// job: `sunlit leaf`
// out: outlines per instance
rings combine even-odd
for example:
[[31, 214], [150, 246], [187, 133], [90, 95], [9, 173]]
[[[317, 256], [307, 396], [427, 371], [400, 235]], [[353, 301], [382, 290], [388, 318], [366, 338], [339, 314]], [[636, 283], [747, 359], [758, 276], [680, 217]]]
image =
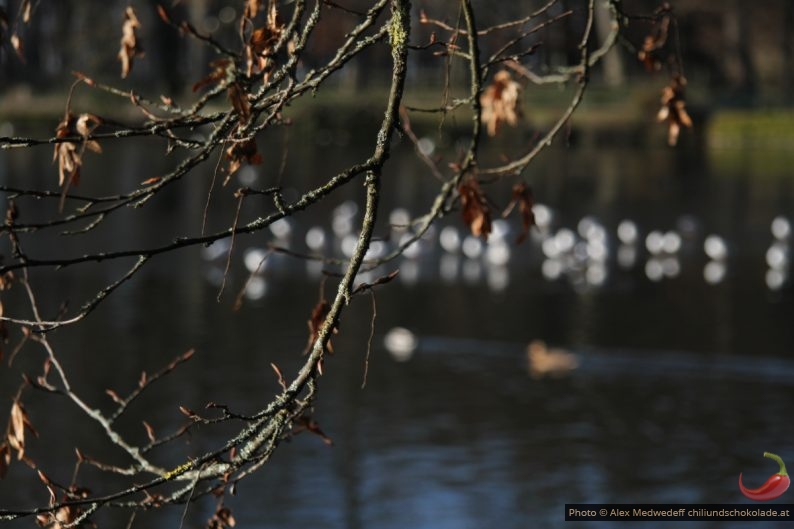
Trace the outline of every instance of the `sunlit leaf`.
[[247, 0], [244, 12], [244, 16], [250, 19], [254, 18], [262, 8], [262, 0]]
[[10, 42], [17, 55], [21, 62], [26, 62], [25, 57], [25, 52], [23, 43], [21, 39], [17, 33], [13, 33], [10, 38]]
[[121, 46], [118, 55], [118, 57], [122, 65], [121, 70], [121, 77], [126, 78], [131, 71], [134, 58], [143, 54], [137, 34], [137, 30], [141, 27], [140, 23], [132, 7], [128, 6], [125, 10], [124, 21], [122, 27], [122, 31]]
[[17, 451], [17, 459], [22, 460], [24, 456], [25, 448], [25, 434], [26, 430], [31, 432], [34, 436], [38, 436], [30, 421], [26, 411], [19, 400], [15, 400], [12, 405], [9, 424], [9, 430], [7, 434], [7, 440], [10, 446]]
[[499, 131], [503, 122], [515, 127], [522, 115], [521, 102], [521, 85], [512, 79], [511, 74], [505, 70], [501, 70], [495, 75], [492, 83], [481, 93], [480, 100], [482, 109], [481, 119], [489, 135], [494, 137]]
[[86, 113], [76, 116], [68, 111], [56, 128], [56, 138], [63, 140], [76, 136], [81, 136], [83, 140], [82, 144], [72, 141], [61, 141], [54, 146], [53, 161], [58, 163], [59, 173], [59, 186], [79, 184], [82, 155], [85, 148], [99, 153], [103, 150], [97, 141], [87, 139], [102, 121], [98, 116]]
[[32, 13], [32, 4], [30, 0], [23, 0], [23, 1], [20, 7], [20, 11], [22, 14], [22, 21], [26, 24], [30, 22]]
[[268, 10], [267, 20], [265, 26], [257, 28], [253, 31], [245, 46], [245, 53], [247, 69], [247, 75], [259, 74], [260, 73], [264, 74], [266, 79], [270, 72], [273, 68], [274, 62], [271, 56], [274, 50], [275, 45], [281, 37], [284, 30], [284, 26], [280, 19], [278, 12], [277, 4], [274, 0], [270, 0]]

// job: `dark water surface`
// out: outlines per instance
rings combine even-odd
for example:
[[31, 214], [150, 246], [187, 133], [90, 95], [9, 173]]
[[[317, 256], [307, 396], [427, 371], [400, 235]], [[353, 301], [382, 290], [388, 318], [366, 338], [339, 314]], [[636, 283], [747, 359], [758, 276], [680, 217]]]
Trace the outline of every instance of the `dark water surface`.
[[[473, 258], [439, 248], [438, 233], [422, 243], [421, 256], [399, 262], [400, 278], [377, 292], [377, 321], [366, 389], [361, 388], [372, 307], [368, 295], [355, 299], [333, 344], [338, 353], [327, 361], [315, 415], [335, 446], [305, 434], [282, 446], [262, 472], [240, 485], [238, 495], [228, 500], [240, 528], [473, 528], [578, 527], [564, 520], [564, 503], [744, 503], [735, 481], [742, 471], [748, 484], [760, 483], [775, 469], [760, 454], [772, 450], [794, 465], [794, 424], [790, 421], [794, 391], [794, 302], [786, 263], [767, 264], [773, 218], [794, 216], [791, 174], [749, 165], [720, 163], [721, 151], [699, 156], [667, 149], [557, 148], [545, 154], [527, 175], [538, 201], [553, 210], [552, 224], [524, 246], [502, 245], [504, 249]], [[308, 315], [317, 298], [320, 280], [316, 267], [279, 255], [271, 256], [239, 313], [231, 308], [247, 277], [242, 256], [276, 238], [270, 232], [238, 239], [225, 297], [215, 302], [226, 252], [195, 249], [157, 260], [80, 325], [55, 332], [53, 342], [85, 401], [110, 407], [104, 389], [130, 390], [143, 369], [151, 373], [181, 352], [195, 347], [197, 356], [142, 397], [122, 427], [135, 441], [145, 442], [142, 418], [163, 434], [182, 422], [177, 406], [200, 410], [211, 400], [245, 413], [257, 410], [278, 391], [270, 363], [291, 374], [300, 365]], [[122, 212], [83, 243], [52, 239], [27, 245], [31, 255], [80, 254], [90, 249], [149, 246], [197, 231], [209, 178], [197, 172], [193, 189], [160, 197], [148, 213]], [[58, 482], [70, 481], [74, 447], [124, 463], [123, 456], [102, 442], [101, 432], [59, 399], [38, 395], [27, 399], [30, 416], [43, 439], [30, 441], [30, 453]], [[86, 162], [85, 191], [115, 188], [113, 181], [131, 186], [168, 168], [149, 144], [122, 151], [112, 146]], [[97, 288], [114, 280], [130, 262], [68, 268], [55, 274], [33, 273], [32, 280], [50, 314], [67, 297], [76, 308]], [[416, 177], [420, 166], [400, 148], [385, 181], [385, 208], [379, 231], [385, 236], [388, 212], [398, 204], [419, 215], [432, 200], [431, 178]], [[56, 175], [47, 151], [0, 152], [0, 181], [17, 186], [32, 182], [55, 189]], [[526, 344], [539, 338], [580, 355], [581, 367], [562, 377], [531, 378], [527, 370]], [[48, 495], [32, 471], [16, 463], [0, 486], [0, 508], [23, 507], [45, 502]], [[347, 161], [344, 149], [330, 145], [316, 159], [292, 155], [287, 166], [300, 189]], [[304, 233], [315, 224], [328, 228], [334, 208], [346, 201], [361, 202], [361, 187], [352, 185], [316, 214], [298, 214], [284, 243], [305, 252]], [[569, 227], [579, 243], [588, 238], [575, 232], [586, 215], [604, 229], [607, 258], [585, 244], [565, 254], [542, 241]], [[217, 446], [228, 432], [204, 428], [162, 456], [165, 467]], [[0, 370], [0, 396], [5, 410], [18, 385], [18, 369], [36, 370], [42, 353], [32, 347], [24, 350], [13, 370]], [[388, 353], [383, 338], [395, 326], [408, 328], [418, 339], [418, 349], [407, 359]], [[654, 230], [679, 234], [680, 250], [651, 256], [644, 238]], [[181, 508], [139, 515], [133, 527], [178, 527]], [[233, 201], [227, 188], [215, 196], [209, 228], [230, 225]], [[624, 218], [637, 224], [640, 241], [621, 250], [615, 230]], [[708, 235], [720, 235], [728, 248], [725, 259], [709, 259], [702, 248]], [[185, 527], [201, 527], [212, 513], [210, 501], [189, 508]], [[97, 492], [112, 492], [117, 481], [87, 473]], [[54, 203], [20, 204], [23, 215], [43, 215]], [[274, 172], [266, 164], [256, 185], [268, 186]], [[794, 154], [769, 153], [788, 167]], [[701, 524], [696, 527], [742, 527], [746, 524]], [[492, 198], [504, 204], [508, 188]], [[457, 216], [441, 224], [462, 227]], [[6, 314], [24, 308], [6, 303]], [[778, 242], [787, 256], [788, 239]]]

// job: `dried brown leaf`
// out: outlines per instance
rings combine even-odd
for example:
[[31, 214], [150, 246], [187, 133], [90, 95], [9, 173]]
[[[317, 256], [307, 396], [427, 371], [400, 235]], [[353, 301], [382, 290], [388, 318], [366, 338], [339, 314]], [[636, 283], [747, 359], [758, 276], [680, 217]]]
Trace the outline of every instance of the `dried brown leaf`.
[[293, 434], [303, 431], [307, 431], [320, 437], [326, 445], [333, 446], [333, 440], [327, 435], [323, 431], [320, 427], [318, 422], [311, 417], [304, 415], [297, 419], [298, 426], [293, 430]]
[[12, 405], [9, 424], [9, 429], [7, 435], [7, 440], [10, 446], [17, 451], [17, 460], [23, 460], [25, 449], [25, 430], [29, 431], [35, 436], [39, 436], [33, 427], [23, 406], [19, 400], [15, 400]]
[[638, 58], [648, 72], [653, 72], [658, 71], [662, 68], [661, 52], [666, 44], [670, 25], [672, 18], [670, 14], [666, 13], [661, 17], [651, 33], [644, 37], [642, 46], [637, 53]]
[[232, 175], [246, 162], [252, 165], [259, 165], [263, 161], [262, 157], [258, 152], [255, 140], [253, 138], [248, 140], [235, 142], [225, 150], [225, 156], [229, 163], [227, 170], [227, 183], [228, 177]]
[[[321, 329], [326, 317], [330, 310], [331, 306], [326, 299], [321, 299], [314, 307], [311, 313], [311, 317], [307, 322], [309, 329], [309, 336], [304, 353], [305, 354], [309, 353], [314, 344], [317, 340]], [[330, 338], [327, 343], [327, 348], [328, 352], [333, 353], [333, 349]], [[334, 328], [331, 332], [336, 333], [338, 329]]]
[[389, 282], [399, 275], [399, 270], [396, 270], [378, 278], [371, 283], [363, 282], [353, 289], [352, 294], [358, 294]]
[[230, 509], [224, 506], [219, 505], [212, 517], [208, 520], [207, 529], [224, 529], [227, 527], [233, 527], [236, 525], [236, 521], [233, 516]]
[[24, 46], [23, 42], [17, 33], [13, 33], [10, 38], [10, 42], [17, 55], [21, 62], [26, 63], [24, 52], [25, 54]]
[[246, 43], [245, 48], [247, 71], [247, 75], [263, 73], [267, 79], [275, 64], [272, 55], [274, 51], [274, 47], [281, 37], [284, 30], [284, 25], [280, 20], [276, 1], [270, 0], [269, 3], [267, 19], [265, 26], [255, 29]]
[[102, 122], [102, 119], [98, 116], [88, 113], [83, 113], [78, 116], [75, 125], [76, 132], [86, 140]]
[[460, 196], [462, 212], [464, 223], [468, 225], [473, 235], [487, 239], [491, 231], [491, 209], [485, 196], [475, 178], [470, 177], [459, 186], [458, 191]]
[[56, 138], [63, 140], [75, 136], [81, 136], [83, 140], [83, 148], [73, 141], [61, 141], [54, 146], [53, 161], [58, 163], [59, 173], [59, 185], [63, 187], [69, 185], [79, 185], [80, 171], [82, 164], [82, 154], [85, 147], [97, 152], [101, 152], [101, 148], [96, 141], [87, 139], [91, 133], [101, 122], [101, 118], [91, 114], [82, 114], [78, 117], [74, 116], [71, 112], [67, 112], [63, 119], [56, 128]]
[[522, 89], [520, 84], [512, 79], [511, 75], [506, 69], [497, 72], [492, 83], [484, 90], [480, 97], [482, 122], [485, 124], [488, 135], [495, 136], [499, 131], [503, 122], [515, 127], [522, 115], [521, 102]]
[[232, 67], [233, 69], [234, 63], [229, 59], [220, 59], [210, 62], [211, 71], [206, 77], [193, 84], [192, 91], [195, 92], [206, 86], [220, 84], [222, 81], [233, 78]]
[[668, 143], [671, 147], [676, 145], [682, 127], [692, 128], [693, 124], [691, 118], [685, 108], [685, 91], [686, 79], [682, 76], [678, 75], [673, 77], [671, 83], [663, 89], [661, 100], [662, 105], [657, 114], [657, 120], [661, 122], [667, 122], [668, 128]]
[[63, 506], [55, 511], [54, 516], [56, 523], [52, 527], [52, 529], [61, 529], [66, 527], [75, 520], [80, 512], [80, 510], [71, 506]]
[[135, 57], [144, 55], [137, 35], [137, 31], [141, 26], [139, 21], [132, 7], [128, 6], [125, 10], [124, 21], [122, 27], [122, 31], [121, 46], [118, 55], [121, 65], [121, 77], [126, 78], [131, 71]]
[[262, 0], [247, 0], [244, 12], [244, 17], [251, 19], [255, 17], [262, 8]]
[[11, 410], [11, 432], [18, 440], [24, 441], [24, 411], [21, 404], [17, 400], [13, 402]]
[[20, 11], [22, 14], [22, 19], [25, 24], [29, 23], [31, 19], [32, 11], [32, 5], [30, 0], [23, 0], [23, 1], [20, 7]]
[[239, 84], [240, 83], [232, 83], [227, 90], [228, 97], [236, 114], [239, 116], [239, 121], [241, 125], [244, 125], [248, 120], [251, 115], [251, 105], [245, 92]]
[[516, 240], [516, 244], [522, 243], [527, 237], [532, 226], [535, 226], [535, 218], [533, 210], [534, 201], [531, 189], [525, 183], [521, 182], [514, 185], [512, 191], [512, 199], [503, 213], [502, 217], [508, 217], [517, 204], [521, 216], [522, 224], [522, 230]]

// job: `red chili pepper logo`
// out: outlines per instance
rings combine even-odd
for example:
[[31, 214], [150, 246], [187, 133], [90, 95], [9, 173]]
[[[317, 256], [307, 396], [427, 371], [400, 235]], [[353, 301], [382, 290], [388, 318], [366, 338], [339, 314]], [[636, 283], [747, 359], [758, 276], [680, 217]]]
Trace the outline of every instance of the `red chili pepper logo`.
[[779, 472], [770, 476], [764, 484], [757, 488], [753, 489], [749, 489], [744, 486], [742, 482], [742, 475], [740, 472], [739, 481], [739, 487], [743, 495], [752, 500], [757, 501], [766, 501], [775, 499], [779, 497], [789, 488], [790, 480], [783, 461], [779, 456], [768, 452], [764, 452], [763, 456], [774, 460], [779, 464]]

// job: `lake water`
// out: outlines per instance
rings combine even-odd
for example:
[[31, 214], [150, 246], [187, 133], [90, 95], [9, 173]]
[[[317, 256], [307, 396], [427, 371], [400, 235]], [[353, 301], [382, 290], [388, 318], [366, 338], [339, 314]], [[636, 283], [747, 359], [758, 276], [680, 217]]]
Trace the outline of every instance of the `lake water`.
[[[749, 485], [759, 484], [776, 469], [760, 455], [771, 450], [794, 464], [794, 424], [789, 420], [794, 389], [794, 300], [788, 275], [789, 236], [775, 240], [770, 227], [776, 216], [794, 221], [794, 186], [789, 171], [794, 155], [770, 151], [777, 164], [761, 165], [735, 152], [581, 146], [557, 147], [543, 155], [525, 177], [550, 216], [550, 225], [521, 246], [514, 246], [516, 223], [502, 245], [492, 236], [491, 249], [464, 242], [464, 251], [445, 251], [438, 242], [442, 227], [452, 226], [462, 241], [466, 235], [457, 213], [444, 221], [413, 257], [399, 261], [400, 277], [376, 291], [377, 317], [366, 388], [361, 389], [372, 307], [369, 296], [357, 297], [344, 319], [320, 387], [315, 416], [335, 446], [307, 434], [281, 446], [270, 463], [227, 501], [240, 528], [454, 528], [597, 527], [609, 524], [564, 522], [564, 503], [744, 503], [736, 483], [740, 471]], [[237, 239], [224, 299], [216, 301], [226, 255], [222, 244], [157, 259], [81, 325], [55, 332], [52, 340], [86, 401], [110, 408], [104, 389], [130, 390], [143, 369], [152, 372], [191, 347], [196, 357], [143, 396], [121, 428], [143, 444], [142, 419], [164, 434], [181, 422], [179, 404], [199, 411], [210, 400], [246, 413], [260, 408], [279, 390], [269, 364], [275, 361], [287, 375], [300, 365], [309, 313], [317, 298], [321, 277], [316, 265], [274, 254], [248, 290], [242, 310], [233, 312], [234, 297], [246, 282], [245, 256], [278, 238], [271, 231]], [[26, 245], [31, 256], [78, 255], [90, 250], [149, 246], [198, 230], [209, 184], [207, 173], [196, 173], [179, 192], [167, 193], [144, 211], [123, 211], [85, 240], [52, 236]], [[70, 481], [74, 447], [124, 463], [122, 456], [103, 443], [100, 432], [57, 398], [29, 394], [26, 406], [43, 439], [30, 441], [30, 452], [54, 480]], [[163, 173], [173, 162], [160, 160], [161, 146], [142, 142], [129, 149], [109, 145], [102, 156], [87, 155], [82, 191], [106, 191]], [[114, 280], [130, 262], [33, 273], [32, 280], [49, 314], [66, 298], [76, 308], [97, 288]], [[398, 206], [420, 215], [432, 200], [432, 181], [402, 144], [384, 180], [385, 207], [378, 235], [388, 235], [387, 215]], [[349, 204], [361, 203], [361, 186], [352, 185], [314, 212], [299, 214], [278, 243], [306, 252], [305, 232], [315, 225], [324, 227], [328, 250], [343, 255], [343, 242], [331, 229], [333, 215], [360, 220]], [[57, 175], [46, 149], [0, 153], [0, 183], [56, 188]], [[351, 160], [342, 138], [330, 136], [315, 157], [301, 157], [293, 144], [285, 178], [301, 190]], [[580, 366], [564, 376], [535, 378], [528, 373], [526, 346], [538, 338], [579, 356]], [[32, 471], [16, 463], [0, 486], [0, 508], [21, 507], [47, 502], [47, 493]], [[42, 352], [28, 346], [11, 368], [0, 369], [0, 397], [5, 410], [17, 387], [20, 372], [38, 369]], [[217, 446], [227, 432], [205, 428], [161, 457], [165, 466]], [[417, 349], [407, 358], [387, 351], [383, 339], [393, 327], [404, 327], [417, 337]], [[232, 189], [216, 190], [209, 219], [209, 229], [230, 225], [233, 215]], [[133, 527], [178, 527], [181, 508], [139, 515]], [[186, 527], [201, 527], [213, 512], [210, 501], [189, 508]], [[51, 212], [54, 202], [19, 202], [23, 221]], [[256, 172], [244, 171], [261, 188], [273, 183], [277, 158]], [[622, 244], [616, 229], [625, 219], [637, 226], [637, 243]], [[111, 491], [118, 481], [85, 473], [97, 492]], [[491, 197], [502, 205], [509, 198], [509, 185]], [[700, 523], [696, 527], [740, 527], [744, 524]], [[6, 314], [25, 310], [14, 301], [6, 302]], [[258, 212], [253, 202], [242, 212], [250, 218]], [[454, 247], [453, 231], [446, 230], [446, 246]], [[623, 239], [632, 231], [623, 223]]]

